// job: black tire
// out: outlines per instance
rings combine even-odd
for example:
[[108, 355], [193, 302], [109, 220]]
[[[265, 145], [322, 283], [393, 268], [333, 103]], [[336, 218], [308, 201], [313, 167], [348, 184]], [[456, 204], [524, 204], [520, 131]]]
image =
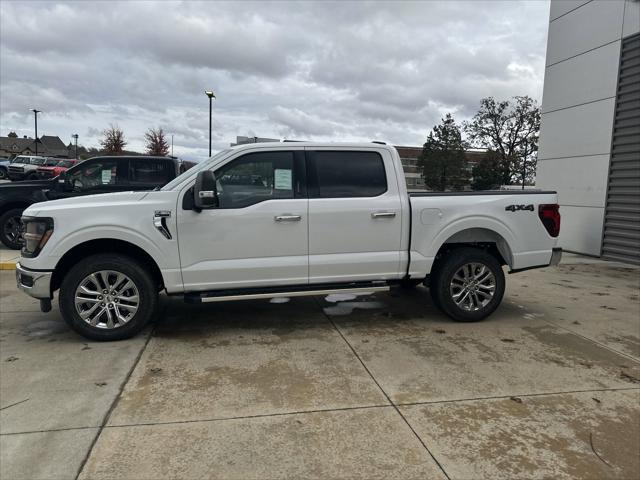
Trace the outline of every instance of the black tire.
[[8, 174], [6, 169], [2, 168], [0, 168], [0, 180], [4, 180], [8, 179]]
[[24, 210], [23, 208], [13, 208], [0, 215], [0, 240], [8, 249], [19, 250], [22, 246], [20, 238], [21, 221], [20, 219]]
[[[501, 264], [494, 256], [481, 249], [467, 247], [452, 249], [439, 263], [431, 276], [431, 292], [437, 306], [447, 315], [456, 321], [471, 322], [482, 320], [495, 311], [502, 301], [505, 288], [505, 279]], [[465, 301], [463, 307], [456, 304], [450, 287], [455, 275], [461, 270], [463, 266], [476, 265], [474, 272], [469, 274], [469, 278], [480, 272], [481, 266], [485, 267], [485, 271], [480, 278], [482, 279], [486, 272], [490, 272], [493, 277], [494, 288], [491, 297], [486, 297], [492, 290], [487, 286], [492, 282], [490, 277], [480, 285], [470, 286], [476, 290], [467, 296], [469, 304]], [[461, 281], [456, 278], [455, 283], [455, 291], [459, 290], [465, 299]], [[460, 281], [461, 286], [457, 287]]]
[[[155, 281], [149, 271], [133, 258], [118, 254], [97, 254], [84, 259], [75, 265], [71, 269], [65, 276], [59, 292], [59, 305], [63, 318], [71, 328], [81, 335], [92, 340], [105, 341], [112, 341], [130, 338], [137, 334], [151, 319], [157, 311], [158, 301], [158, 294]], [[80, 316], [75, 304], [75, 297], [76, 291], [80, 285], [89, 275], [102, 271], [108, 271], [122, 274], [128, 277], [135, 286], [137, 292], [138, 302], [137, 309], [127, 321], [110, 328], [91, 325]], [[106, 319], [107, 309], [100, 317], [101, 321]], [[109, 304], [101, 303], [99, 309]], [[123, 313], [127, 316], [126, 310], [117, 310]], [[98, 298], [107, 300], [107, 295]], [[109, 312], [109, 318], [113, 315]]]
[[38, 180], [39, 178], [37, 173], [33, 172], [31, 173], [29, 173], [25, 178], [25, 180], [29, 181], [32, 180]]

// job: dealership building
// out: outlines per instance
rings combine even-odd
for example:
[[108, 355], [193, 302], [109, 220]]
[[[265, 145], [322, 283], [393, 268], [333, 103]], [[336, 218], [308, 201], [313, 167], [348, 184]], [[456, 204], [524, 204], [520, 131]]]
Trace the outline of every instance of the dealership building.
[[558, 191], [562, 217], [560, 245], [567, 250], [640, 265], [640, 0], [551, 0], [536, 187]]

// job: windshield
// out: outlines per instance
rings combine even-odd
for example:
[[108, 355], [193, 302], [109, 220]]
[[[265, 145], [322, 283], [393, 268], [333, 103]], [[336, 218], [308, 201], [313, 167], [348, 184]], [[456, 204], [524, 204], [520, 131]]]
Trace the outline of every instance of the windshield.
[[11, 163], [16, 163], [27, 164], [31, 163], [29, 161], [29, 157], [26, 157], [18, 156], [11, 161]]
[[31, 160], [31, 164], [34, 165], [44, 165], [45, 161], [45, 159], [43, 158], [32, 158]]
[[173, 189], [177, 185], [181, 183], [186, 177], [188, 175], [192, 175], [192, 174], [204, 169], [208, 165], [226, 156], [234, 150], [230, 149], [227, 149], [219, 152], [210, 158], [211, 159], [204, 160], [193, 167], [186, 171], [164, 186], [161, 190], [166, 191]]
[[57, 159], [47, 159], [44, 164], [46, 166], [56, 166], [59, 162], [59, 160]]
[[74, 162], [70, 160], [62, 160], [57, 163], [55, 166], [68, 168], [74, 165]]

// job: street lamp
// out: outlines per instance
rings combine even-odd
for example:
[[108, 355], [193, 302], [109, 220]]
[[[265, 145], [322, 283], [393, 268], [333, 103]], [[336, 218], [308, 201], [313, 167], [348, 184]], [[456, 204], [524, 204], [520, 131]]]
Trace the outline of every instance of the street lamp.
[[75, 141], [75, 158], [77, 161], [78, 157], [78, 139], [79, 135], [77, 134], [73, 134], [72, 137]]
[[35, 155], [38, 155], [38, 140], [37, 121], [37, 114], [42, 112], [36, 109], [32, 109], [30, 110], [34, 113], [35, 123]]
[[212, 98], [216, 98], [213, 91], [205, 91], [205, 93], [209, 99], [209, 157], [211, 157], [212, 151], [212, 140], [211, 142], [212, 134]]

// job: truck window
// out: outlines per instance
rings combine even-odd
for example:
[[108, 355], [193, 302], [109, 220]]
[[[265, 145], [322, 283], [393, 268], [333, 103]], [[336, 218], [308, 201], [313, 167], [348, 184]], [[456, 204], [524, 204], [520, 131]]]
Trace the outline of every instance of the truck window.
[[294, 157], [293, 152], [280, 151], [276, 152], [264, 152], [247, 154], [235, 160], [216, 171], [217, 186], [220, 208], [244, 208], [266, 200], [294, 198]]
[[171, 169], [175, 168], [172, 162], [161, 160], [140, 160], [132, 159], [130, 162], [130, 184], [144, 184], [163, 185], [173, 179], [174, 175]]
[[377, 152], [338, 151], [316, 151], [309, 152], [317, 173], [318, 196], [322, 198], [355, 197], [373, 197], [383, 194], [387, 189], [386, 175], [382, 158]]
[[106, 159], [88, 162], [87, 161], [70, 171], [68, 179], [73, 187], [74, 191], [82, 191], [102, 186], [120, 184], [117, 174], [117, 161], [114, 159]]

